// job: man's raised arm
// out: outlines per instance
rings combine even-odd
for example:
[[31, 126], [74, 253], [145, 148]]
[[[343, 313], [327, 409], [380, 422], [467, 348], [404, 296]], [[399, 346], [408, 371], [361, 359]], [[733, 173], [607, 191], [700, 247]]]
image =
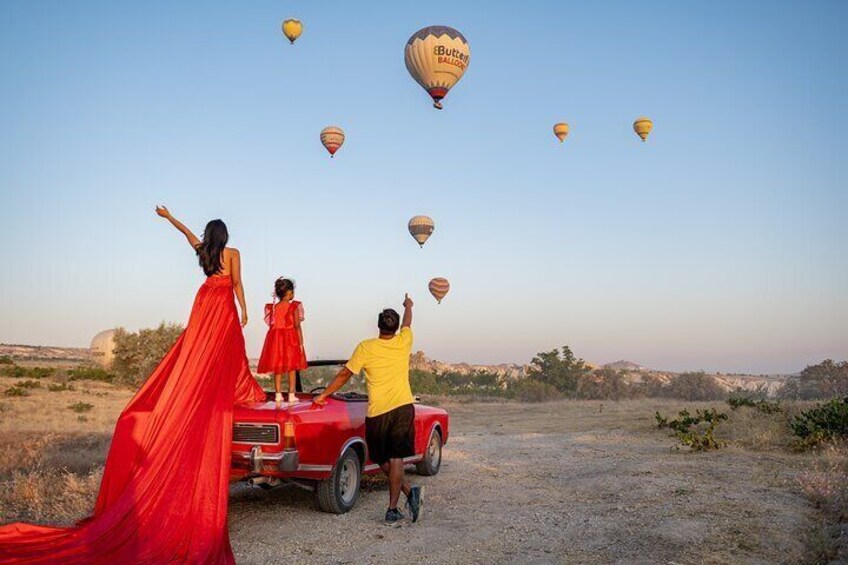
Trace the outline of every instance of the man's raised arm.
[[411, 298], [409, 298], [408, 294], [405, 294], [405, 298], [403, 304], [404, 308], [404, 312], [401, 327], [403, 328], [407, 328], [411, 327], [412, 323], [412, 309], [414, 304]]

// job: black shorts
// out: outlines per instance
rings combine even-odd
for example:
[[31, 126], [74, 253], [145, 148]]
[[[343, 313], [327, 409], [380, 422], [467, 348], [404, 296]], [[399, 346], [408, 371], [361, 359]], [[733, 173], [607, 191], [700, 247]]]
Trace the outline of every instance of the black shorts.
[[365, 422], [366, 434], [366, 441], [371, 461], [379, 465], [383, 464], [394, 458], [403, 458], [415, 455], [414, 449], [415, 441], [415, 431], [414, 424], [415, 412], [413, 404], [406, 404], [381, 415], [366, 418]]

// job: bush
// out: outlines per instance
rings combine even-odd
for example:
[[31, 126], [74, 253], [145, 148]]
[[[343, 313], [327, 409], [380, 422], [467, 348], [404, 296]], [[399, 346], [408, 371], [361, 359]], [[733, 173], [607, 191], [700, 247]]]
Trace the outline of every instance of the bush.
[[84, 413], [89, 411], [94, 408], [93, 404], [81, 402], [76, 403], [68, 406], [69, 409], [77, 413]]
[[543, 402], [558, 399], [561, 395], [557, 388], [549, 384], [533, 379], [525, 378], [516, 381], [510, 385], [507, 390], [510, 397], [523, 402]]
[[848, 438], [848, 397], [841, 399], [834, 399], [827, 403], [821, 404], [794, 417], [790, 423], [791, 430], [802, 440], [805, 445], [813, 445], [832, 440]]
[[678, 418], [670, 421], [658, 412], [654, 414], [660, 429], [667, 428], [674, 431], [682, 445], [690, 447], [694, 451], [704, 451], [718, 449], [726, 445], [714, 438], [715, 429], [719, 422], [727, 419], [727, 413], [718, 413], [715, 409], [703, 410], [696, 410], [696, 416], [692, 417], [688, 410], [684, 409], [678, 413]]
[[24, 388], [20, 388], [14, 386], [9, 388], [4, 391], [4, 395], [8, 397], [23, 397], [31, 395], [28, 390]]
[[726, 400], [732, 410], [736, 410], [742, 407], [751, 407], [764, 414], [774, 414], [782, 411], [781, 403], [766, 400], [764, 399], [756, 399], [746, 396], [732, 396]]
[[780, 397], [805, 400], [814, 399], [827, 399], [848, 396], [848, 361], [836, 362], [829, 359], [815, 365], [807, 366], [798, 376], [788, 380], [780, 392]]
[[0, 375], [13, 378], [42, 379], [50, 376], [54, 374], [56, 370], [51, 368], [41, 367], [33, 367], [29, 368], [16, 365], [12, 365], [0, 367]]
[[48, 391], [53, 392], [70, 391], [74, 391], [75, 387], [66, 383], [49, 383], [48, 386]]
[[628, 385], [623, 374], [618, 371], [611, 369], [606, 368], [597, 371], [593, 374], [584, 376], [579, 379], [577, 389], [577, 395], [581, 398], [596, 400], [619, 400], [632, 397], [637, 392], [635, 388]]
[[73, 381], [87, 380], [111, 383], [115, 381], [115, 375], [99, 367], [89, 367], [77, 367], [67, 372], [68, 380]]
[[27, 380], [25, 381], [19, 381], [14, 383], [14, 387], [26, 389], [41, 388], [41, 383], [37, 381], [33, 380]]
[[563, 346], [561, 350], [555, 349], [549, 352], [539, 353], [532, 361], [528, 374], [528, 378], [547, 384], [570, 396], [576, 395], [578, 384], [581, 378], [590, 374], [591, 370], [582, 359], [576, 358], [568, 346]]
[[6, 355], [2, 355], [1, 357], [0, 355], [0, 365], [12, 365], [15, 363], [14, 362], [10, 356]]
[[145, 329], [132, 333], [120, 327], [114, 335], [115, 347], [111, 369], [119, 383], [134, 387], [141, 386], [172, 346], [183, 331], [183, 327], [178, 324], [167, 324], [163, 322], [155, 329]]
[[703, 372], [690, 372], [681, 374], [675, 378], [667, 385], [662, 390], [663, 396], [691, 401], [701, 401], [722, 400], [727, 398], [727, 391], [712, 377], [707, 375]]

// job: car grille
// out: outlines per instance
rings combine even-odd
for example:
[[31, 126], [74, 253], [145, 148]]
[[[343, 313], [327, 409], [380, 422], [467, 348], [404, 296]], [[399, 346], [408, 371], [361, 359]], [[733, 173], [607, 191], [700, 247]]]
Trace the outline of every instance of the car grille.
[[233, 429], [233, 442], [251, 444], [278, 444], [280, 435], [279, 426], [275, 425], [259, 424], [235, 423]]

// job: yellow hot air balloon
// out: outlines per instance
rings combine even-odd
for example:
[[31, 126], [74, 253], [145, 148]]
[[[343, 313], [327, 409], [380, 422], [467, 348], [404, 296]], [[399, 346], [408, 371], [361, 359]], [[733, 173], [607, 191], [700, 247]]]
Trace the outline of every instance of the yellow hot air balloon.
[[561, 143], [565, 140], [569, 132], [569, 126], [566, 122], [562, 122], [554, 125], [553, 130], [554, 133]]
[[330, 154], [332, 158], [344, 142], [345, 138], [344, 132], [340, 127], [332, 126], [323, 128], [320, 134], [320, 138], [321, 142]]
[[429, 290], [440, 305], [443, 298], [446, 296], [450, 289], [450, 284], [448, 280], [444, 278], [438, 277], [432, 279], [429, 283]]
[[647, 138], [653, 127], [653, 123], [652, 120], [646, 117], [638, 117], [632, 126], [635, 132], [641, 139], [644, 142]]
[[437, 109], [442, 109], [441, 101], [452, 87], [460, 80], [468, 66], [470, 59], [470, 51], [467, 39], [458, 31], [448, 26], [429, 26], [419, 30], [410, 37], [405, 48], [405, 62], [407, 69], [414, 79], [432, 98]]
[[301, 36], [303, 29], [303, 25], [298, 19], [288, 19], [283, 22], [281, 27], [283, 33], [289, 40], [292, 45]]
[[433, 220], [429, 217], [425, 215], [418, 215], [410, 219], [408, 223], [408, 229], [411, 235], [422, 248], [424, 244], [432, 234], [435, 228]]

